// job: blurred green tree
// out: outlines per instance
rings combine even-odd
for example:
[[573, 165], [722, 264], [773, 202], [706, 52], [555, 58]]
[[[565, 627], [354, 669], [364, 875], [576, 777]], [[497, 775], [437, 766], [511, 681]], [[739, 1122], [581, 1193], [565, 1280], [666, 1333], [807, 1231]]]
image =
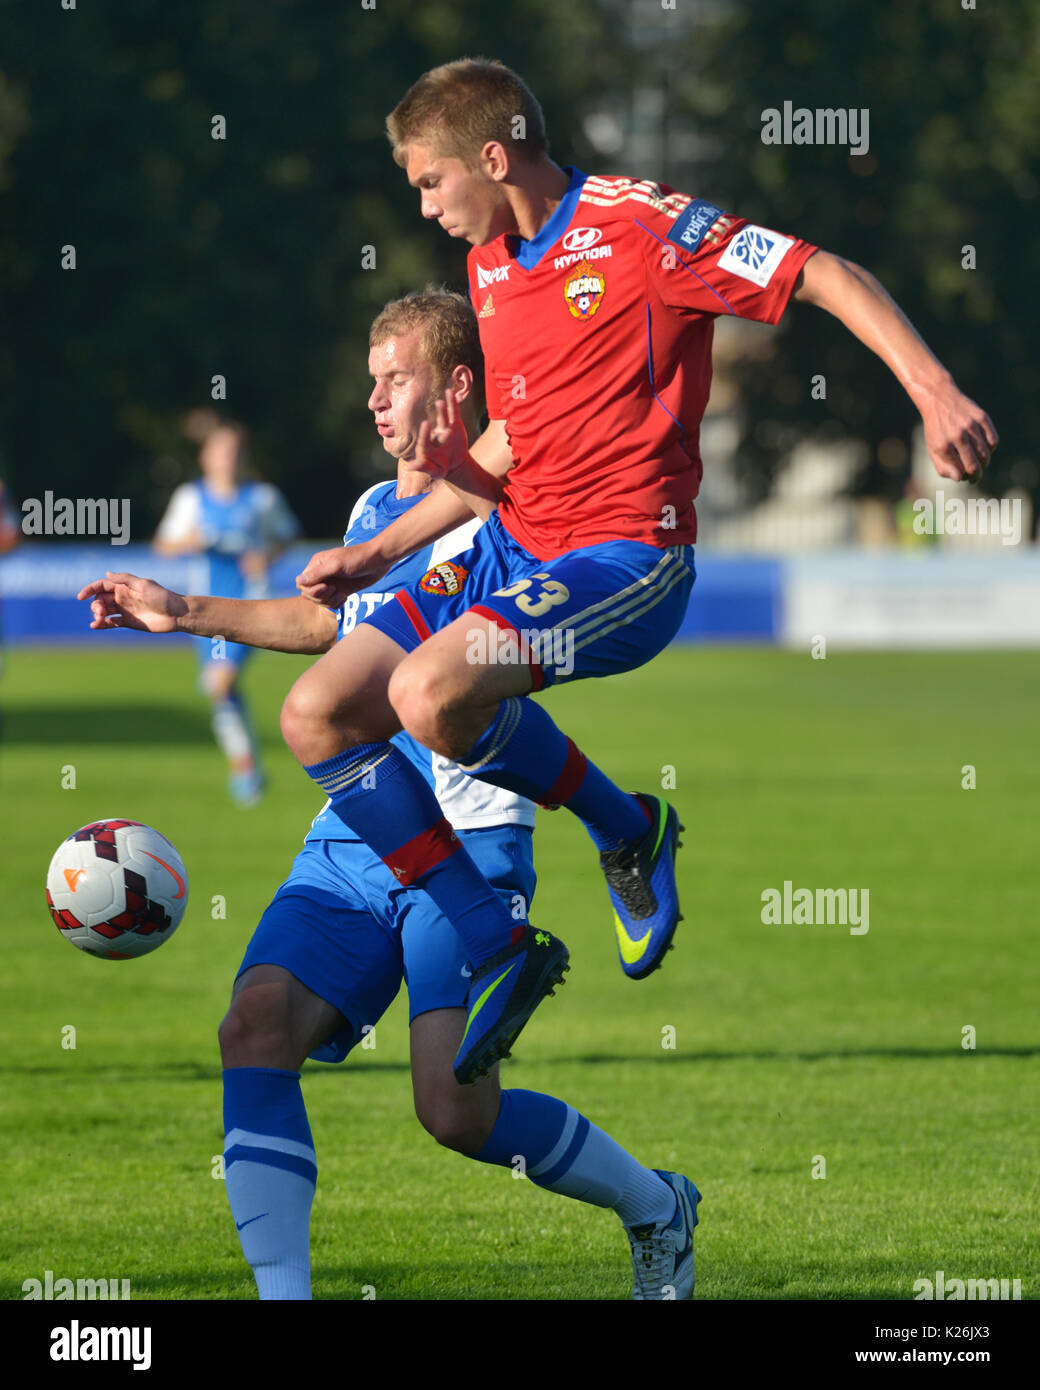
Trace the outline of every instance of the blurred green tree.
[[[383, 118], [423, 70], [463, 54], [500, 57], [522, 73], [542, 99], [551, 131], [578, 134], [577, 155], [591, 152], [581, 141], [580, 109], [622, 80], [624, 54], [593, 0], [510, 0], [507, 42], [500, 12], [475, 0], [347, 6], [311, 0], [144, 0], [26, 8], [3, 0], [5, 43], [0, 65], [0, 276], [5, 330], [0, 343], [0, 465], [15, 494], [131, 496], [134, 539], [148, 537], [174, 483], [194, 472], [193, 447], [180, 431], [185, 411], [210, 402], [211, 377], [227, 378], [226, 410], [251, 427], [254, 457], [264, 475], [282, 486], [312, 536], [335, 533], [360, 485], [372, 481], [380, 453], [367, 411], [367, 324], [384, 300], [432, 281], [465, 289], [465, 250], [419, 218], [418, 199], [391, 160]], [[65, 246], [75, 247], [75, 269], [61, 269]], [[216, 116], [226, 121], [226, 139], [212, 139]], [[365, 246], [375, 248], [375, 268], [362, 269]], [[563, 163], [576, 148], [559, 146]]]
[[[693, 191], [773, 228], [790, 231], [863, 265], [878, 276], [964, 390], [988, 410], [1002, 438], [988, 473], [988, 489], [1026, 488], [1040, 502], [1036, 441], [1040, 433], [1040, 395], [1034, 385], [1040, 270], [1038, 140], [1040, 116], [1040, 2], [1013, 0], [966, 9], [956, 0], [920, 0], [912, 5], [864, 0], [735, 0], [707, 8], [672, 90], [673, 108], [693, 121], [703, 141]], [[795, 438], [853, 436], [867, 441], [870, 459], [859, 482], [861, 490], [897, 498], [901, 491], [915, 410], [890, 373], [831, 317], [801, 307], [785, 316], [777, 351], [766, 368], [749, 360], [738, 370], [745, 425], [740, 458], [750, 493], [765, 491], [784, 450]], [[763, 112], [788, 101], [795, 107], [869, 109], [869, 152], [857, 158], [835, 145], [763, 144]], [[811, 400], [810, 380], [819, 371], [827, 376], [827, 401]]]
[[[386, 112], [426, 67], [466, 53], [502, 57], [525, 76], [544, 104], [555, 157], [597, 171], [662, 178], [865, 264], [887, 285], [961, 384], [991, 412], [1003, 439], [990, 471], [995, 490], [1022, 484], [1040, 498], [1030, 351], [1040, 274], [1036, 132], [1040, 115], [1040, 0], [1011, 0], [966, 11], [952, 0], [845, 0], [749, 0], [668, 7], [653, 0], [511, 0], [503, 11], [468, 0], [344, 7], [319, 0], [181, 0], [25, 8], [0, 0], [5, 46], [0, 65], [0, 283], [7, 331], [0, 338], [0, 469], [20, 497], [43, 491], [133, 497], [135, 539], [148, 535], [173, 485], [193, 471], [192, 447], [180, 430], [185, 411], [208, 402], [212, 376], [227, 378], [227, 410], [249, 424], [260, 471], [283, 486], [312, 535], [328, 535], [381, 462], [365, 409], [367, 324], [383, 300], [430, 281], [464, 286], [464, 249], [419, 219], [416, 197], [390, 159], [382, 128]], [[746, 426], [740, 459], [751, 494], [764, 492], [788, 444], [809, 434], [861, 436], [870, 448], [862, 489], [898, 495], [914, 409], [885, 369], [828, 317], [804, 308], [786, 316], [769, 369], [750, 361], [739, 371]], [[784, 104], [870, 109], [870, 152], [859, 159], [834, 146], [763, 145], [761, 111]], [[635, 167], [590, 146], [583, 117], [591, 111], [630, 134], [658, 120], [661, 138]], [[699, 137], [693, 159], [679, 152], [684, 121]], [[811, 399], [810, 378], [826, 371], [827, 401]], [[660, 109], [631, 99], [636, 90], [661, 94]], [[76, 247], [76, 270], [61, 269], [63, 246]], [[975, 247], [975, 269], [962, 269], [962, 247]], [[226, 139], [212, 139], [214, 116], [226, 120]], [[375, 268], [362, 269], [364, 247], [375, 248]]]

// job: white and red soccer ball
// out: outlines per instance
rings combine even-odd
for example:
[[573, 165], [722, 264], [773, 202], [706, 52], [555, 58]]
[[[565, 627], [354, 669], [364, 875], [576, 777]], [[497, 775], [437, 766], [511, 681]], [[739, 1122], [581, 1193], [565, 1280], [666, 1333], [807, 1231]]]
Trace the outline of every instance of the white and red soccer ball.
[[183, 918], [188, 896], [187, 876], [181, 856], [168, 840], [151, 827], [122, 818], [95, 821], [74, 832], [57, 848], [47, 873], [46, 897], [51, 916], [63, 936], [82, 951], [114, 961], [148, 954], [169, 939]]

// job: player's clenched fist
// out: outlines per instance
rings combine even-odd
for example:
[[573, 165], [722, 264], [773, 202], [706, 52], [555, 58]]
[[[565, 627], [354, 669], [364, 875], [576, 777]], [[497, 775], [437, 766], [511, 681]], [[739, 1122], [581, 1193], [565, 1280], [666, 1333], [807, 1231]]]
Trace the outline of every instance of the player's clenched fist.
[[940, 476], [956, 480], [980, 481], [999, 438], [990, 418], [982, 408], [951, 384], [947, 389], [934, 391], [927, 400], [918, 402], [925, 430], [925, 442], [934, 465]]
[[77, 595], [78, 600], [91, 600], [92, 629], [120, 627], [130, 628], [157, 633], [177, 631], [179, 618], [187, 612], [187, 604], [183, 596], [167, 589], [152, 580], [127, 573], [107, 572], [105, 578], [96, 580], [82, 588]]
[[314, 602], [333, 609], [341, 607], [348, 596], [365, 588], [383, 575], [388, 567], [385, 561], [378, 558], [363, 544], [333, 548], [316, 553], [296, 579], [297, 587], [302, 595]]

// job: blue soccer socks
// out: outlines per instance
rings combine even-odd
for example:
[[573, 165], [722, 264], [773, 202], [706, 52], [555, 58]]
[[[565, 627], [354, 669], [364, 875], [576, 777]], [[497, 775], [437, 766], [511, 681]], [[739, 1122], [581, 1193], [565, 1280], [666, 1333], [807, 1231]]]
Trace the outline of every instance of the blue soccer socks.
[[557, 726], [543, 708], [528, 697], [503, 699], [490, 725], [458, 765], [469, 775], [516, 792], [549, 808], [564, 805], [580, 818], [601, 853], [646, 833], [648, 817], [638, 798], [621, 790], [587, 759]]
[[227, 1195], [244, 1255], [252, 1268], [261, 1300], [310, 1300], [309, 1222], [317, 1174], [315, 1154], [301, 1091], [299, 1073], [271, 1068], [232, 1068], [223, 1071], [225, 1148], [224, 1166]]
[[404, 754], [391, 743], [371, 743], [358, 746], [305, 769], [330, 798], [334, 813], [385, 862], [401, 885], [417, 885], [427, 892], [464, 942], [474, 969], [519, 938], [526, 920], [518, 922], [473, 861], [447, 821], [430, 786]]
[[590, 1204], [614, 1210], [625, 1225], [670, 1221], [675, 1214], [675, 1194], [656, 1172], [641, 1165], [612, 1138], [569, 1105], [548, 1095], [524, 1090], [511, 1089], [502, 1091], [500, 1112], [488, 1141], [473, 1157], [479, 1161], [522, 1171], [536, 1185]]

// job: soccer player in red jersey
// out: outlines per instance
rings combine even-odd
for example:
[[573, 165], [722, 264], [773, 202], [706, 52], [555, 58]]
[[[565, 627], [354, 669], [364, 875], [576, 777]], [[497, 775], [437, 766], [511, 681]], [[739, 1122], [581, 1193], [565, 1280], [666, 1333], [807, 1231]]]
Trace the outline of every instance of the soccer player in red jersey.
[[625, 972], [640, 979], [659, 965], [679, 919], [673, 872], [678, 816], [657, 797], [625, 794], [588, 761], [528, 694], [552, 682], [628, 670], [651, 659], [675, 635], [693, 582], [694, 502], [702, 475], [697, 433], [710, 388], [712, 324], [723, 313], [776, 324], [792, 298], [833, 313], [894, 371], [922, 415], [927, 446], [940, 476], [979, 479], [998, 437], [986, 413], [963, 393], [870, 273], [804, 242], [649, 181], [585, 175], [549, 159], [540, 107], [522, 81], [503, 64], [461, 59], [423, 75], [387, 120], [395, 157], [420, 195], [422, 214], [471, 246], [468, 275], [485, 355], [490, 425], [469, 450], [449, 392], [423, 436], [415, 466], [449, 482], [367, 545], [321, 552], [298, 578], [302, 593], [335, 606], [403, 555], [457, 525], [468, 510], [486, 518], [472, 549], [442, 574], [434, 568], [302, 676], [283, 709], [283, 732], [293, 752], [332, 798], [333, 807], [388, 863], [399, 879], [431, 892], [468, 946], [474, 967], [467, 1031], [455, 1065], [459, 1080], [471, 1079], [507, 1049], [567, 962], [562, 942], [526, 924], [511, 932], [430, 801], [388, 760], [386, 739], [402, 725], [424, 745], [459, 762], [470, 774], [579, 815], [601, 852]]

